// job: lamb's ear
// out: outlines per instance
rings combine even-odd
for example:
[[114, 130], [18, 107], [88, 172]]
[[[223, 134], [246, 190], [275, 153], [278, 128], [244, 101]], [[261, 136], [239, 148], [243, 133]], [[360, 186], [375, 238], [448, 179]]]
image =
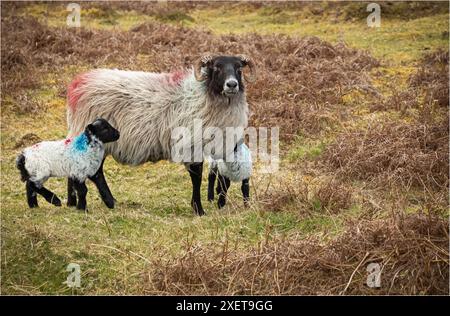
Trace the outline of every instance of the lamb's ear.
[[92, 124], [88, 124], [86, 127], [85, 131], [89, 132], [90, 134], [94, 134], [95, 132], [95, 128], [93, 124], [91, 123]]
[[241, 61], [244, 65], [249, 67], [250, 71], [249, 75], [245, 76], [244, 78], [249, 82], [254, 82], [256, 79], [256, 67], [254, 62], [252, 59], [245, 55], [241, 55], [237, 56], [239, 57]]
[[206, 54], [205, 54], [197, 60], [196, 64], [194, 66], [194, 72], [195, 78], [199, 81], [204, 81], [206, 78], [206, 74], [202, 73], [202, 68], [206, 67], [214, 60], [215, 56], [209, 53], [208, 53]]

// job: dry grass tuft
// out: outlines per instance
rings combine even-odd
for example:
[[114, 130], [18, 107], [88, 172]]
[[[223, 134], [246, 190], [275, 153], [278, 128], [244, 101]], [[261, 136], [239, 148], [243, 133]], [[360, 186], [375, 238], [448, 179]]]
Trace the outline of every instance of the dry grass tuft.
[[314, 197], [315, 207], [318, 208], [318, 207], [334, 214], [338, 213], [342, 210], [348, 209], [352, 203], [352, 193], [353, 193], [351, 188], [335, 180], [333, 180], [320, 185], [316, 192]]
[[[226, 241], [221, 245], [189, 245], [183, 253], [173, 260], [159, 259], [155, 260], [154, 265], [156, 272], [147, 276], [147, 293], [205, 295], [260, 295], [335, 294], [449, 294], [448, 273], [448, 221], [441, 218], [415, 214], [363, 222], [349, 223], [343, 235], [328, 244], [321, 244], [317, 240], [287, 241], [278, 240], [261, 244], [257, 247], [246, 251], [235, 249]], [[381, 267], [381, 288], [369, 288], [366, 283], [368, 273], [366, 269], [369, 263], [378, 263]]]
[[417, 121], [410, 123], [389, 120], [383, 122], [377, 121], [366, 129], [356, 129], [342, 133], [335, 142], [326, 148], [323, 158], [328, 165], [342, 175], [363, 180], [379, 180], [379, 183], [401, 185], [407, 188], [414, 186], [421, 186], [442, 189], [446, 189], [449, 182], [448, 170], [449, 162], [449, 139], [448, 135], [449, 125], [448, 116], [438, 122], [424, 123]]
[[274, 183], [263, 192], [258, 195], [258, 202], [265, 211], [276, 212], [294, 208], [305, 214], [310, 215], [314, 212], [336, 214], [350, 207], [353, 201], [353, 191], [351, 187], [332, 179], [332, 180], [323, 181], [317, 184], [306, 181], [299, 177], [293, 180], [281, 179], [278, 183]]
[[416, 74], [412, 75], [409, 80], [411, 89], [412, 88], [420, 89], [425, 95], [425, 103], [436, 104], [442, 107], [449, 107], [449, 52], [441, 49], [425, 55], [422, 60], [420, 67]]

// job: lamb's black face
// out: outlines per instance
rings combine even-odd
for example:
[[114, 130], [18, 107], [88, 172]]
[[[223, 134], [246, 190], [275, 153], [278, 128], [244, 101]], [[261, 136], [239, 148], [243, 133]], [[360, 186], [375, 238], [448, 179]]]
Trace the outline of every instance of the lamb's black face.
[[240, 58], [232, 56], [219, 56], [210, 61], [207, 66], [207, 73], [206, 84], [210, 92], [216, 95], [222, 95], [228, 97], [235, 95], [244, 90], [244, 87], [242, 79], [242, 69], [245, 65], [243, 61]]
[[107, 120], [100, 118], [101, 119], [96, 119], [93, 123], [89, 124], [86, 128], [87, 131], [94, 136], [100, 140], [101, 142], [106, 143], [115, 141], [119, 139], [120, 135], [119, 131], [117, 130], [109, 124]]

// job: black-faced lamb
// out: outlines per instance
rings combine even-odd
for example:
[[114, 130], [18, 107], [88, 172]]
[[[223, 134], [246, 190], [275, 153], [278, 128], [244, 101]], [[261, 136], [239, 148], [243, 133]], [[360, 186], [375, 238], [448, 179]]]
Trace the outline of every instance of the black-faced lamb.
[[40, 142], [30, 147], [24, 149], [22, 153], [16, 158], [16, 166], [20, 170], [22, 181], [26, 182], [26, 189], [27, 201], [30, 208], [38, 207], [37, 194], [42, 195], [48, 202], [61, 207], [61, 201], [55, 194], [44, 187], [44, 183], [51, 177], [68, 177], [71, 181], [78, 196], [78, 203], [75, 193], [69, 196], [68, 200], [79, 209], [85, 210], [87, 189], [85, 182], [87, 178], [95, 175], [103, 162], [104, 152], [104, 144], [116, 141], [120, 135], [118, 131], [114, 128], [104, 119], [96, 119], [93, 123], [89, 124], [81, 134], [73, 138], [68, 138], [64, 140]]
[[223, 159], [214, 160], [213, 158], [209, 157], [209, 169], [210, 167], [208, 178], [208, 201], [214, 201], [214, 186], [217, 177], [218, 179], [216, 190], [218, 197], [218, 207], [221, 208], [226, 205], [226, 198], [227, 192], [230, 186], [231, 182], [241, 182], [241, 191], [243, 195], [244, 205], [247, 206], [249, 199], [249, 181], [252, 171], [252, 162], [249, 148], [243, 143], [236, 145], [235, 149], [233, 161], [227, 161]]
[[[243, 81], [243, 68], [249, 66], [250, 72], [246, 78], [253, 78], [255, 67], [251, 59], [244, 56], [216, 56], [208, 54], [199, 59], [193, 70], [180, 71], [171, 73], [156, 73], [100, 69], [80, 75], [68, 87], [68, 106], [67, 115], [70, 137], [80, 132], [87, 122], [98, 116], [106, 118], [120, 130], [121, 134], [119, 141], [105, 146], [105, 156], [109, 154], [118, 162], [131, 165], [139, 165], [149, 161], [172, 160], [172, 131], [177, 127], [186, 127], [193, 130], [194, 120], [201, 120], [203, 129], [207, 127], [216, 127], [224, 131], [226, 127], [247, 127], [248, 111]], [[191, 204], [195, 213], [200, 215], [204, 214], [200, 196], [203, 160], [199, 161], [184, 162], [190, 175], [193, 188]], [[108, 187], [101, 166], [98, 172], [90, 178], [96, 185], [105, 204], [110, 208], [114, 207], [114, 199]], [[69, 179], [69, 196], [74, 189]]]

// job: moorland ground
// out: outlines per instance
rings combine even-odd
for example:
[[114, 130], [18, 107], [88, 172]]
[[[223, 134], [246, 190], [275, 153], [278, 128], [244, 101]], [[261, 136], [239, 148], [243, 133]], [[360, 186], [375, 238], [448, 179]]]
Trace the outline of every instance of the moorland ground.
[[[67, 11], [64, 3], [1, 3], [1, 293], [11, 294], [448, 294], [448, 214], [448, 45], [449, 15], [447, 3], [382, 3], [382, 27], [367, 28], [366, 3], [225, 3], [81, 3], [81, 29], [66, 26]], [[56, 208], [42, 201], [38, 209], [28, 209], [14, 161], [19, 150], [40, 140], [65, 138], [67, 130], [65, 116], [67, 83], [79, 72], [102, 67], [160, 72], [189, 67], [203, 52], [244, 53], [254, 58], [258, 66], [258, 80], [247, 87], [252, 126], [280, 126], [281, 167], [276, 174], [262, 174], [256, 167], [251, 183], [252, 205], [244, 209], [238, 185], [232, 185], [228, 205], [222, 211], [206, 201], [205, 176], [202, 188], [207, 217], [194, 217], [190, 205], [191, 183], [183, 166], [166, 162], [133, 167], [119, 165], [110, 158], [106, 162], [106, 177], [118, 202], [115, 210], [106, 209], [92, 184], [88, 195], [89, 213], [81, 213], [66, 207]], [[81, 268], [81, 288], [71, 289], [65, 285], [67, 264], [78, 263]], [[381, 264], [381, 288], [371, 288], [366, 285], [368, 263]], [[52, 179], [47, 186], [65, 199], [65, 179]]]

